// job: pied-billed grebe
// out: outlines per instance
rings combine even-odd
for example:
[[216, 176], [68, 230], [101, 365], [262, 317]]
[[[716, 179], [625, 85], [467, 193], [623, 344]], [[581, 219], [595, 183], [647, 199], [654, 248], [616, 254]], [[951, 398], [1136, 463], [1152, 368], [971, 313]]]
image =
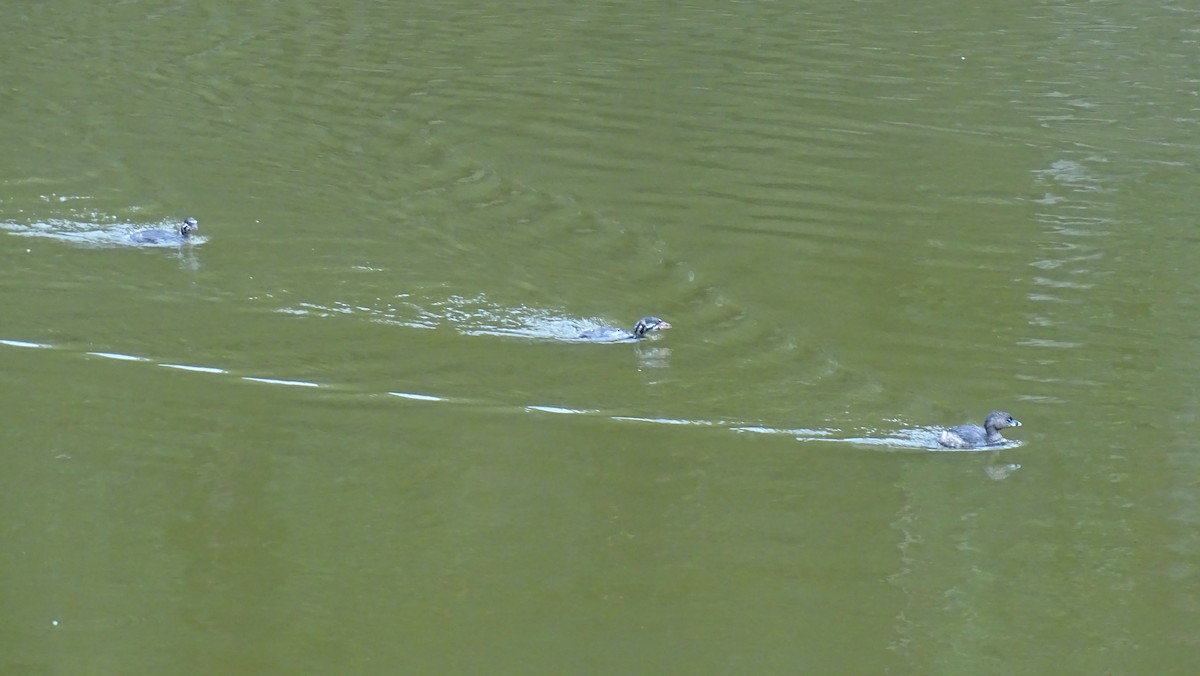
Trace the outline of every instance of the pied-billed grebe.
[[599, 342], [617, 342], [641, 339], [650, 331], [662, 330], [672, 328], [669, 323], [657, 317], [649, 316], [641, 319], [636, 323], [632, 331], [613, 327], [600, 328], [584, 332], [580, 335], [580, 339]]
[[953, 427], [942, 432], [938, 441], [941, 446], [949, 448], [969, 448], [999, 444], [1005, 441], [998, 430], [1010, 427], [1018, 427], [1022, 424], [1005, 411], [992, 411], [986, 416], [983, 427], [975, 425], [964, 425]]
[[136, 243], [151, 244], [183, 243], [189, 235], [199, 229], [198, 221], [193, 217], [188, 216], [180, 225], [176, 231], [170, 231], [159, 229], [155, 229], [136, 231], [130, 235], [130, 239]]

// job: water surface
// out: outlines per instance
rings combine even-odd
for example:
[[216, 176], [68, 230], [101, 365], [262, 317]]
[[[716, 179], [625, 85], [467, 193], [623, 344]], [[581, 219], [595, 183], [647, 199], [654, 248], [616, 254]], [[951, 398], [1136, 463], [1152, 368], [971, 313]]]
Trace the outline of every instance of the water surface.
[[[7, 89], [0, 127], [10, 160], [0, 169], [0, 404], [6, 414], [0, 499], [6, 516], [0, 670], [21, 673], [328, 673], [1183, 673], [1198, 657], [1195, 418], [1196, 236], [1197, 12], [1181, 5], [1036, 4], [996, 7], [717, 3], [661, 8], [617, 1], [596, 5], [432, 3], [121, 4], [48, 3], [1, 11]], [[939, 427], [980, 421], [994, 407], [1023, 420], [1004, 449], [933, 453]], [[199, 217], [206, 241], [182, 249], [127, 246], [118, 234], [179, 221]], [[600, 346], [573, 340], [586, 327], [629, 325], [649, 313], [674, 324], [654, 341]]]

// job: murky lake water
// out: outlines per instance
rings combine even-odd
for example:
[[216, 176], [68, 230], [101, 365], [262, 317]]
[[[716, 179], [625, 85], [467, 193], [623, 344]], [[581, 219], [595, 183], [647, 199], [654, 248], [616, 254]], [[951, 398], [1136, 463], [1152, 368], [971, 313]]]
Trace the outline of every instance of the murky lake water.
[[[1200, 654], [1200, 445], [1196, 444], [1197, 200], [1200, 11], [1178, 4], [1037, 3], [975, 10], [955, 5], [712, 3], [686, 6], [452, 3], [124, 3], [51, 2], [1, 9], [5, 73], [0, 124], [8, 159], [0, 169], [0, 405], [4, 408], [2, 673], [1191, 673]], [[995, 452], [934, 452], [939, 427], [979, 421], [997, 407], [1024, 421]], [[674, 327], [636, 345], [574, 342], [586, 327], [631, 324], [652, 313]], [[193, 214], [205, 238], [182, 249], [131, 247], [128, 232], [174, 224]]]

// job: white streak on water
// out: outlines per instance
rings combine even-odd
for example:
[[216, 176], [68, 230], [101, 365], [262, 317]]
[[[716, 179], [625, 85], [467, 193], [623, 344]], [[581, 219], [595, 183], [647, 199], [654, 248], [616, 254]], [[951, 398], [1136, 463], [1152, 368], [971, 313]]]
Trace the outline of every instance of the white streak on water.
[[87, 354], [104, 358], [125, 361], [132, 361], [145, 362], [150, 360], [145, 358], [126, 354], [105, 352], [88, 352]]
[[388, 392], [390, 395], [402, 398], [423, 401], [446, 401], [446, 399], [435, 396], [410, 393], [396, 392]]
[[50, 348], [50, 345], [30, 342], [4, 339], [0, 339], [0, 344], [2, 344], [16, 347], [35, 348]]
[[245, 376], [242, 379], [247, 381], [289, 386], [306, 387], [321, 387], [318, 383], [303, 381], [254, 377]]
[[709, 427], [718, 425], [712, 421], [694, 420], [688, 420], [661, 418], [635, 417], [630, 416], [611, 416], [611, 419], [621, 421], [645, 422], [658, 424], [677, 425], [710, 426]]
[[739, 426], [730, 428], [735, 432], [741, 432], [763, 434], [783, 434], [797, 437], [803, 439], [827, 439], [834, 433], [830, 430], [810, 429], [785, 429], [757, 426]]
[[212, 367], [196, 366], [176, 364], [170, 364], [164, 363], [159, 365], [164, 367], [188, 371], [221, 374], [227, 373], [227, 371], [223, 369]]
[[587, 414], [597, 412], [591, 410], [549, 406], [535, 405], [529, 405], [524, 408], [528, 411], [533, 411], [560, 414]]

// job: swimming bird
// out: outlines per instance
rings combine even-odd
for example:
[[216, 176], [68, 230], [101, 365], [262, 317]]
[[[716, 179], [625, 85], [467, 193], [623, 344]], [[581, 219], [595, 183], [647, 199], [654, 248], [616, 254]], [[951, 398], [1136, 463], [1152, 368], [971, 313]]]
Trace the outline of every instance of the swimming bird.
[[948, 448], [971, 448], [1001, 444], [1005, 441], [999, 430], [1010, 427], [1018, 427], [1022, 424], [1005, 411], [992, 411], [986, 416], [983, 427], [976, 425], [964, 425], [953, 427], [943, 431], [939, 437], [938, 441], [941, 446]]

